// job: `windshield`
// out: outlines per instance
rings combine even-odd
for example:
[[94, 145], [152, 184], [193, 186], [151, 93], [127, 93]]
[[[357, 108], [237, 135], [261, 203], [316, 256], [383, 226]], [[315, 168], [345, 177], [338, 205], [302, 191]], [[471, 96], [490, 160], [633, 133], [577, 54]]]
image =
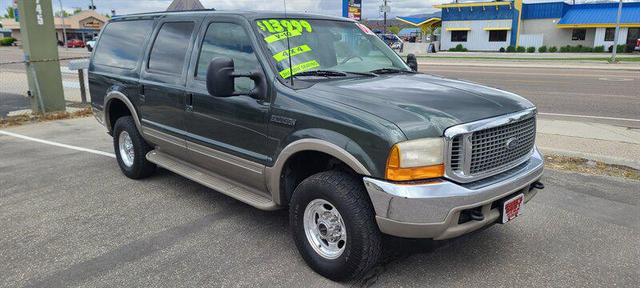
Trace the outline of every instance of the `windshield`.
[[[254, 23], [272, 57], [270, 58], [282, 78], [287, 78], [305, 71], [333, 71], [349, 73], [365, 73], [382, 69], [391, 69], [403, 71], [412, 71], [398, 55], [365, 26], [352, 22], [305, 19], [260, 19]], [[291, 69], [289, 57], [291, 53]], [[290, 49], [288, 50], [288, 37]]]

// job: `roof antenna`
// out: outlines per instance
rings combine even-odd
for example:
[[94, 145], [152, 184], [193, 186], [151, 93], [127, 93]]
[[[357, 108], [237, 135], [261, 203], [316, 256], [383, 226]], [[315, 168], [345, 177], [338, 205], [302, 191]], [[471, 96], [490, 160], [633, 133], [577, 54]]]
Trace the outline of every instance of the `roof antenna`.
[[[294, 77], [292, 63], [291, 53], [290, 38], [289, 40], [291, 33], [291, 25], [285, 25], [286, 29], [287, 29], [286, 32], [287, 52], [290, 70], [290, 81], [292, 86], [294, 86]], [[287, 18], [287, 15], [286, 0], [283, 0], [285, 18]]]

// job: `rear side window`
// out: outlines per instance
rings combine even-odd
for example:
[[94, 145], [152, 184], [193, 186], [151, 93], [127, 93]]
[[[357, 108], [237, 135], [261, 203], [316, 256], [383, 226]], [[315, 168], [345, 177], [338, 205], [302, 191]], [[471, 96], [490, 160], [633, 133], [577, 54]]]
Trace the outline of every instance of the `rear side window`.
[[182, 72], [189, 46], [191, 37], [194, 27], [194, 22], [168, 22], [163, 24], [157, 36], [150, 54], [148, 65], [148, 70], [172, 74], [180, 75]]
[[153, 20], [137, 20], [133, 21], [127, 21], [113, 22], [108, 25], [102, 33], [97, 50], [95, 51], [94, 64], [101, 65], [125, 69], [134, 69], [144, 48], [142, 44], [153, 28]]

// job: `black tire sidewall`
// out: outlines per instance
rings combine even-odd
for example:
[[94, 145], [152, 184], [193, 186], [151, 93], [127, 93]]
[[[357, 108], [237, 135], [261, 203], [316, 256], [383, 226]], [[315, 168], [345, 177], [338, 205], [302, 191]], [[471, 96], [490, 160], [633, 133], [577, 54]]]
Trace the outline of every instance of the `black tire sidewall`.
[[[352, 190], [355, 185], [361, 185], [356, 178], [348, 174], [337, 172], [323, 172], [322, 174], [330, 174], [335, 173], [343, 175], [331, 175], [331, 180], [341, 176], [344, 180], [340, 183], [322, 180], [322, 177], [316, 178], [312, 176], [301, 183], [296, 189], [290, 205], [290, 224], [295, 243], [305, 261], [318, 273], [332, 280], [341, 281], [358, 276], [368, 268], [366, 262], [377, 262], [377, 259], [364, 259], [369, 256], [377, 258], [379, 253], [367, 253], [367, 250], [372, 248], [380, 250], [380, 233], [374, 221], [373, 210], [370, 203], [365, 201], [364, 195], [353, 195], [346, 190]], [[336, 259], [327, 259], [318, 254], [310, 244], [304, 230], [304, 213], [308, 204], [315, 199], [322, 199], [328, 201], [338, 210], [345, 224], [347, 235], [346, 247], [342, 254]], [[368, 211], [370, 213], [359, 213], [355, 211]], [[354, 206], [361, 208], [354, 211]], [[365, 193], [365, 191], [357, 191], [357, 193]], [[344, 189], [351, 186], [352, 189]]]
[[[130, 116], [126, 116], [118, 119], [114, 125], [113, 134], [113, 139], [114, 149], [119, 167], [126, 176], [133, 179], [137, 179], [149, 176], [155, 168], [154, 164], [147, 161], [145, 157], [147, 152], [151, 149], [142, 137], [139, 132], [132, 117]], [[126, 131], [131, 139], [134, 147], [134, 158], [132, 166], [126, 166], [121, 157], [119, 149], [119, 136], [124, 131]]]

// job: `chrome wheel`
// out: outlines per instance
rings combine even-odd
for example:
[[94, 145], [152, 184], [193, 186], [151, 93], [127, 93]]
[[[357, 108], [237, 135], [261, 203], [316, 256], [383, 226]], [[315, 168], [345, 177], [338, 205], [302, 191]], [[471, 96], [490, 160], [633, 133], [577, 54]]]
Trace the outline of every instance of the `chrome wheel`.
[[346, 228], [343, 220], [339, 212], [332, 204], [325, 200], [321, 199], [315, 199], [308, 204], [304, 213], [304, 230], [308, 241], [315, 251], [324, 258], [329, 259], [336, 259], [344, 252], [346, 245]]
[[131, 167], [133, 165], [134, 157], [134, 147], [130, 136], [127, 131], [122, 131], [119, 135], [119, 142], [118, 140], [119, 147], [119, 151], [120, 157], [122, 161], [127, 167]]

